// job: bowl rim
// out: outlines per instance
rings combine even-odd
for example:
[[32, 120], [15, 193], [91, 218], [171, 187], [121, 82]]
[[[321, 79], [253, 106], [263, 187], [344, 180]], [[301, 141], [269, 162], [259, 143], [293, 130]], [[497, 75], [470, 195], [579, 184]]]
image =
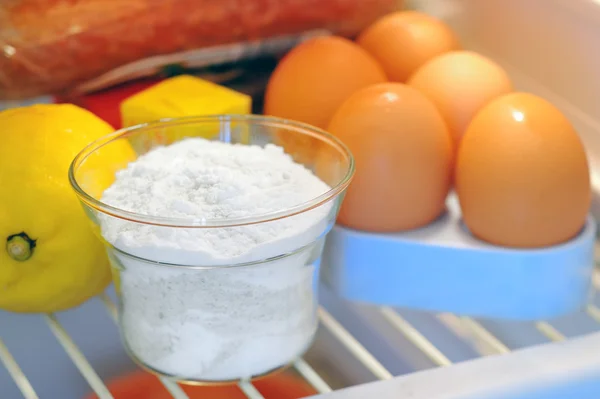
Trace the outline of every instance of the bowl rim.
[[[212, 115], [178, 117], [174, 118], [163, 118], [156, 121], [140, 124], [120, 129], [97, 139], [85, 146], [75, 157], [69, 166], [68, 175], [69, 181], [77, 196], [83, 204], [102, 213], [127, 221], [149, 225], [178, 228], [216, 228], [246, 226], [269, 222], [286, 218], [306, 212], [322, 205], [344, 192], [349, 185], [354, 175], [355, 169], [355, 160], [348, 147], [340, 140], [331, 134], [317, 127], [301, 122], [264, 115], [216, 114]], [[112, 142], [138, 131], [157, 128], [208, 122], [242, 122], [283, 128], [314, 137], [338, 149], [348, 161], [348, 169], [345, 175], [337, 184], [321, 195], [290, 208], [258, 215], [244, 217], [211, 219], [152, 216], [125, 210], [109, 205], [91, 196], [80, 186], [75, 176], [77, 169], [91, 154]]]

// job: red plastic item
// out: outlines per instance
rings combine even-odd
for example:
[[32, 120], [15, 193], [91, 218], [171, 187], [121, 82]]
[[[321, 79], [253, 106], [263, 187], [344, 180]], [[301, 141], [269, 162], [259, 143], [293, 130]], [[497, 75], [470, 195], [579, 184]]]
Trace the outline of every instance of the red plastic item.
[[111, 125], [116, 129], [122, 128], [122, 122], [120, 112], [120, 103], [127, 98], [161, 81], [163, 79], [148, 79], [146, 80], [136, 81], [118, 86], [110, 89], [78, 97], [74, 99], [57, 97], [55, 102], [60, 103], [73, 103], [83, 108], [88, 110]]
[[[116, 379], [107, 385], [114, 399], [172, 399], [172, 397], [156, 377], [143, 371], [139, 371]], [[266, 399], [298, 399], [317, 394], [315, 390], [300, 378], [284, 372], [257, 380], [254, 385]], [[246, 399], [247, 397], [236, 384], [225, 386], [181, 386], [190, 399]], [[99, 399], [94, 393], [84, 399]]]

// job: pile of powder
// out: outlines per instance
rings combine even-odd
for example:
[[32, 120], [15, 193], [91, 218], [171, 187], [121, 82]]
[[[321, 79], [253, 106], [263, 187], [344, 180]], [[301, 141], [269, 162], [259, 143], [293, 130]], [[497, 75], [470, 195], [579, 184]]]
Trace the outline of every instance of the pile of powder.
[[[183, 218], [200, 222], [213, 219], [231, 219], [265, 214], [285, 210], [313, 199], [329, 190], [328, 186], [302, 165], [294, 162], [280, 147], [270, 144], [263, 147], [224, 143], [194, 138], [180, 141], [170, 146], [158, 148], [140, 157], [127, 168], [118, 172], [114, 184], [104, 192], [102, 201], [113, 207], [146, 215]], [[112, 219], [102, 226], [104, 237], [118, 248], [127, 248], [126, 252], [142, 257], [157, 248], [166, 249], [149, 258], [163, 262], [192, 265], [234, 263], [260, 260], [296, 249], [298, 240], [313, 228], [324, 230], [319, 224], [331, 211], [331, 203], [300, 215], [265, 224], [231, 228], [177, 229], [146, 226]], [[260, 249], [273, 240], [279, 241], [280, 246], [272, 253]], [[293, 248], [288, 248], [282, 240], [294, 236]], [[183, 255], [176, 250], [186, 250], [191, 256]], [[309, 233], [306, 244], [315, 239]], [[170, 248], [177, 251], [171, 259]]]
[[[306, 212], [267, 223], [223, 228], [172, 228], [141, 224], [104, 215], [99, 216], [103, 237], [122, 252], [112, 252], [111, 261], [119, 271], [121, 302], [121, 327], [125, 343], [131, 354], [148, 367], [164, 374], [190, 380], [230, 380], [258, 375], [287, 364], [303, 353], [311, 342], [317, 327], [315, 290], [318, 260], [326, 233], [333, 222], [332, 202]], [[156, 148], [139, 158], [117, 174], [114, 184], [104, 192], [102, 201], [113, 207], [146, 215], [181, 218], [200, 223], [210, 220], [258, 216], [298, 206], [328, 191], [329, 187], [302, 165], [296, 163], [280, 147], [269, 144], [264, 147], [239, 145], [189, 138], [168, 146]], [[252, 266], [224, 267], [241, 263], [260, 261], [291, 253], [291, 255]], [[153, 262], [181, 265], [213, 267], [209, 269], [193, 269], [160, 265]]]

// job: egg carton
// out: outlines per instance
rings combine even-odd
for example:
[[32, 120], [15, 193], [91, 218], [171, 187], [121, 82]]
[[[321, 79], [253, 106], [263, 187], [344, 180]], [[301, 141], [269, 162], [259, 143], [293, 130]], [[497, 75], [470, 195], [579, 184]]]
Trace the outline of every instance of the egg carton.
[[591, 214], [580, 233], [570, 241], [554, 246], [537, 249], [517, 249], [495, 246], [481, 241], [472, 236], [462, 221], [457, 196], [450, 194], [445, 214], [434, 222], [420, 229], [402, 233], [376, 234], [335, 226], [328, 237], [322, 261], [322, 279], [340, 297], [355, 301], [488, 318], [523, 320], [549, 319], [579, 310], [588, 303], [592, 296], [591, 282], [594, 266], [594, 245], [596, 234], [596, 223]]
[[571, 312], [587, 305], [592, 293], [590, 280], [593, 268], [593, 244], [596, 227], [594, 220], [600, 220], [600, 126], [596, 116], [600, 114], [600, 104], [595, 98], [600, 82], [598, 75], [599, 57], [592, 49], [600, 15], [596, 2], [584, 1], [540, 0], [508, 3], [500, 0], [409, 0], [406, 4], [445, 20], [459, 36], [464, 47], [493, 59], [507, 71], [517, 89], [535, 94], [550, 101], [568, 117], [584, 142], [590, 163], [593, 197], [589, 218], [579, 235], [569, 242], [543, 249], [523, 250], [496, 247], [475, 239], [462, 223], [460, 209], [454, 195], [449, 196], [447, 213], [437, 221], [421, 229], [397, 234], [372, 234], [335, 226], [329, 236], [322, 263], [322, 279], [337, 295], [354, 301], [483, 317], [518, 320], [549, 319]]

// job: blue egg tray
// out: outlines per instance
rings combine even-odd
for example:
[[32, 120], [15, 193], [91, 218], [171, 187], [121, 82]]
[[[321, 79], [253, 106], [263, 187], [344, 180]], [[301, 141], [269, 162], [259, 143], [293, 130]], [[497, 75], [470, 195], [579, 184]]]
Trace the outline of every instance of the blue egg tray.
[[453, 194], [448, 201], [446, 214], [432, 224], [414, 231], [389, 234], [373, 234], [335, 226], [328, 236], [322, 261], [322, 277], [327, 285], [340, 296], [353, 301], [489, 318], [524, 320], [548, 319], [579, 310], [589, 302], [592, 293], [591, 284], [594, 262], [594, 244], [596, 233], [596, 223], [590, 215], [580, 234], [571, 241], [556, 246], [530, 250], [497, 247], [478, 240], [471, 235], [461, 221], [460, 207]]

